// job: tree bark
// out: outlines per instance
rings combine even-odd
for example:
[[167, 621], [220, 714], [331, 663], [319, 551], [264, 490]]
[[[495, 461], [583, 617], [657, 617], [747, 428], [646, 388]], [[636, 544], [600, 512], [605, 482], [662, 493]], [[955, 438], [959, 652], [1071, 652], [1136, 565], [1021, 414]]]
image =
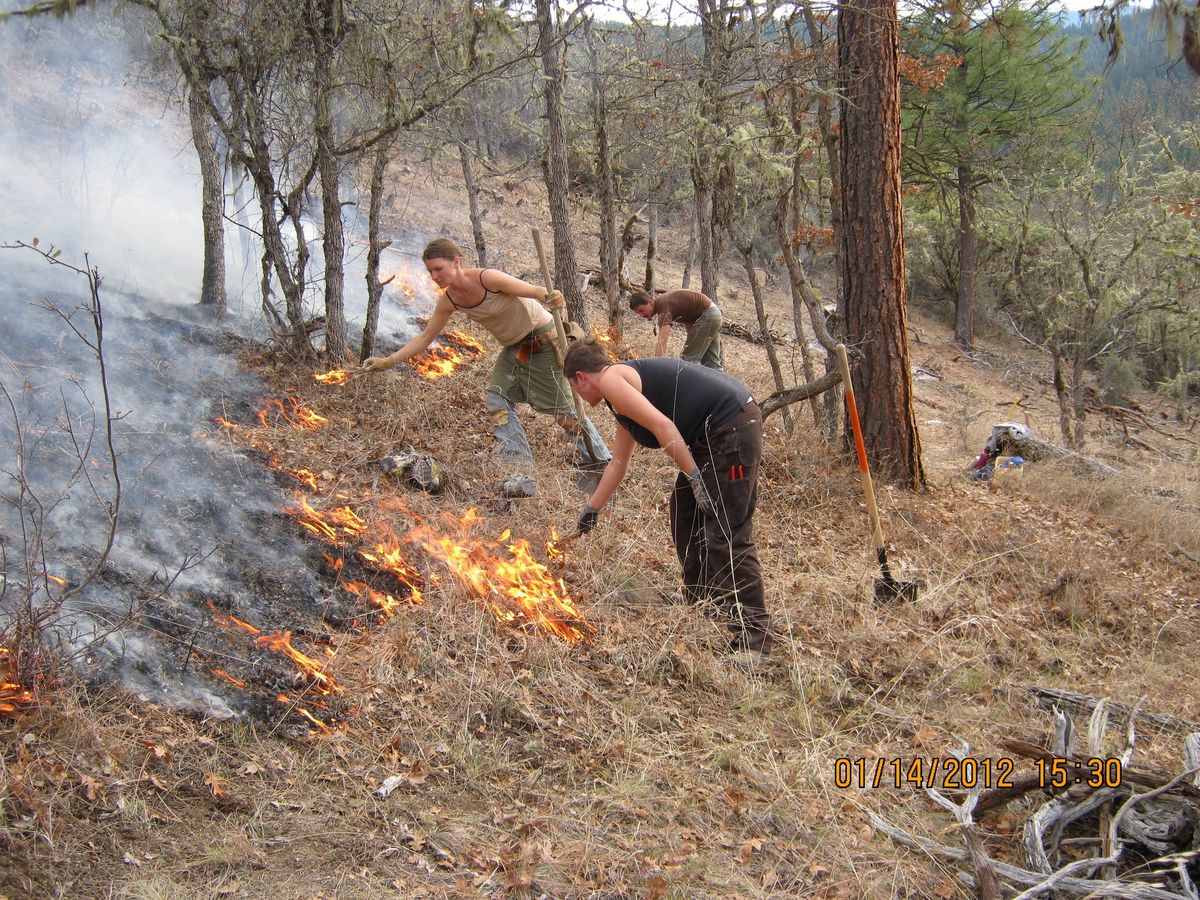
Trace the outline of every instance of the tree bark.
[[897, 8], [894, 0], [865, 0], [838, 4], [838, 38], [842, 150], [841, 206], [843, 229], [843, 280], [845, 292], [847, 341], [857, 349], [855, 392], [863, 422], [864, 440], [874, 470], [911, 488], [924, 488], [925, 478], [914, 412], [907, 335], [907, 302], [904, 272], [901, 186]]
[[685, 264], [682, 276], [682, 289], [688, 289], [690, 285], [691, 276], [696, 257], [697, 230], [695, 208], [690, 211], [689, 239], [687, 248]]
[[957, 177], [959, 217], [959, 273], [956, 300], [955, 342], [966, 351], [973, 347], [973, 335], [976, 304], [976, 284], [978, 249], [976, 222], [974, 171], [969, 164], [959, 163]]
[[195, 87], [188, 87], [188, 110], [193, 141], [198, 157], [202, 183], [202, 218], [204, 249], [202, 278], [199, 302], [219, 317], [226, 313], [227, 301], [225, 286], [226, 270], [224, 230], [224, 173], [213, 130], [213, 125], [205, 102], [197, 93]]
[[[770, 329], [764, 301], [754, 266], [752, 242], [748, 241], [735, 241], [742, 258], [754, 302], [761, 335], [765, 346], [777, 393], [784, 390], [784, 381], [776, 347]], [[791, 411], [785, 408], [784, 413], [786, 431], [790, 434], [794, 426]]]
[[600, 217], [599, 228], [600, 233], [599, 260], [602, 280], [604, 285], [608, 322], [618, 343], [622, 341], [623, 312], [620, 302], [621, 294], [619, 256], [616, 227], [617, 205], [615, 179], [612, 168], [608, 132], [608, 113], [606, 88], [601, 70], [599, 47], [589, 22], [587, 39], [592, 68], [591, 99], [595, 136]]
[[478, 196], [478, 187], [475, 180], [472, 161], [466, 143], [462, 142], [459, 146], [459, 153], [469, 207], [469, 215], [471, 224], [476, 255], [476, 263], [481, 268], [488, 268], [487, 253], [484, 233], [479, 209]]
[[654, 297], [655, 265], [655, 258], [657, 251], [657, 227], [658, 215], [657, 204], [651, 199], [648, 203], [646, 261], [644, 287], [647, 294]]
[[368, 221], [368, 248], [366, 272], [367, 305], [360, 349], [360, 359], [364, 360], [374, 355], [381, 301], [384, 283], [379, 280], [379, 268], [382, 252], [392, 242], [380, 240], [380, 224], [384, 193], [384, 176], [389, 156], [390, 144], [385, 142], [378, 145], [375, 150], [371, 169]]
[[569, 317], [586, 329], [588, 325], [588, 314], [578, 282], [576, 255], [570, 224], [568, 201], [568, 173], [563, 105], [564, 72], [560, 57], [561, 47], [555, 15], [556, 5], [549, 0], [537, 0], [536, 7], [539, 32], [538, 47], [543, 66], [543, 89], [546, 108], [547, 156], [545, 171], [554, 239], [555, 273], [556, 286], [564, 294]]
[[717, 300], [718, 281], [712, 226], [712, 214], [713, 202], [711, 186], [703, 176], [693, 173], [693, 180], [695, 199], [695, 214], [698, 242], [698, 258], [701, 277], [701, 291], [712, 299]]

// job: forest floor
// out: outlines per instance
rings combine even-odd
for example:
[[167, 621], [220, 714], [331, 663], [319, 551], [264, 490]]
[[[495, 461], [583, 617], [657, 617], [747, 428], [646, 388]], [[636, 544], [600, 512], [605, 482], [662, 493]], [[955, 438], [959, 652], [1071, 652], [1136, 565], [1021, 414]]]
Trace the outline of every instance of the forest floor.
[[[262, 722], [200, 720], [108, 690], [59, 694], [18, 720], [0, 720], [0, 895], [159, 898], [216, 897], [968, 897], [957, 863], [898, 846], [871, 827], [868, 811], [941, 844], [961, 845], [953, 818], [912, 784], [870, 783], [876, 760], [943, 759], [962, 749], [999, 767], [1013, 755], [999, 743], [1013, 736], [1044, 744], [1052, 715], [1036, 705], [1030, 687], [1066, 690], [1194, 722], [1200, 719], [1200, 484], [1196, 435], [1152, 397], [1139, 397], [1142, 419], [1090, 415], [1087, 452], [1118, 471], [1103, 481], [1043, 463], [1004, 483], [971, 483], [964, 472], [996, 422], [1020, 420], [1046, 441], [1059, 437], [1045, 358], [986, 335], [972, 356], [957, 350], [938, 321], [914, 313], [909, 334], [928, 491], [918, 494], [876, 484], [895, 570], [925, 584], [914, 604], [879, 604], [870, 597], [877, 570], [856, 466], [816, 433], [806, 406], [790, 435], [780, 413], [768, 420], [756, 530], [779, 647], [776, 667], [753, 676], [728, 668], [714, 651], [722, 632], [695, 610], [666, 602], [678, 579], [664, 505], [673, 473], [665, 455], [642, 450], [597, 531], [570, 545], [557, 571], [593, 632], [575, 643], [502, 624], [430, 556], [423, 599], [368, 629], [334, 630], [326, 670], [352, 700], [343, 721], [326, 733]], [[245, 363], [331, 421], [321, 432], [273, 433], [276, 451], [321, 476], [309, 500], [316, 510], [348, 505], [372, 528], [480, 511], [470, 534], [494, 539], [506, 528], [541, 552], [551, 526], [570, 531], [582, 503], [559, 431], [547, 418], [521, 411], [537, 455], [538, 494], [505, 511], [491, 501], [497, 478], [481, 398], [495, 349], [441, 380], [427, 382], [404, 368], [334, 386], [313, 383], [311, 370], [257, 353]], [[397, 169], [393, 227], [417, 236], [470, 235], [452, 178], [416, 165]], [[530, 181], [498, 187], [486, 206], [499, 266], [540, 281], [527, 225], [550, 232], [542, 196]], [[431, 496], [379, 477], [373, 462], [410, 442], [446, 467], [447, 491]], [[980, 829], [992, 857], [1019, 862], [1021, 820], [1044, 796], [1037, 792], [984, 815]], [[762, 397], [773, 389], [763, 347], [726, 337], [727, 369]], [[1181, 735], [1140, 722], [1134, 760], [1150, 768], [1180, 770]], [[679, 284], [687, 234], [663, 222], [658, 285]], [[755, 322], [742, 272], [728, 266], [721, 306], [732, 322]], [[654, 346], [648, 323], [628, 317], [627, 345], [642, 356]], [[595, 259], [593, 228], [579, 220], [580, 259]], [[1104, 747], [1119, 752], [1126, 725], [1115, 717]], [[779, 283], [767, 285], [771, 309], [790, 309]], [[597, 410], [597, 425], [611, 439], [612, 417]], [[592, 321], [605, 318], [593, 289]]]

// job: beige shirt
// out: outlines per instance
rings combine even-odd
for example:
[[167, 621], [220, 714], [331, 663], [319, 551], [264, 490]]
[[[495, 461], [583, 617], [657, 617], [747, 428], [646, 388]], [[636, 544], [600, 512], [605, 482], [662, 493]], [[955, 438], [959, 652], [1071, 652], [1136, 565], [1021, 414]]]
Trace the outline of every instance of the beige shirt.
[[489, 331], [502, 346], [511, 346], [536, 329], [551, 321], [551, 316], [540, 303], [531, 299], [485, 289], [485, 297], [477, 304], [472, 306], [460, 305], [443, 292], [454, 308], [462, 312]]

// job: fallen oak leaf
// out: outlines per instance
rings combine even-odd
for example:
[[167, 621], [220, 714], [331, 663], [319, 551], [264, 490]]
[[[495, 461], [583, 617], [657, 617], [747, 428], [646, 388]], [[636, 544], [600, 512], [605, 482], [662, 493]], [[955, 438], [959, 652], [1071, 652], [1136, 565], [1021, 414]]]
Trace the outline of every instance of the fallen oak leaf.
[[204, 778], [203, 783], [210, 788], [213, 797], [218, 797], [225, 796], [227, 792], [226, 787], [227, 783], [227, 779], [215, 773], [207, 773]]

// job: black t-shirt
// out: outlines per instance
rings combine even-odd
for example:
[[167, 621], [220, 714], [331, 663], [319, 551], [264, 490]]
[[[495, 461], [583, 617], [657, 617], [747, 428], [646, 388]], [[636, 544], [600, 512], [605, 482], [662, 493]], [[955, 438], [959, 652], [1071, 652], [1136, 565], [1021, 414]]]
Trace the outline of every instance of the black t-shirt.
[[[654, 357], [620, 363], [636, 370], [642, 379], [642, 393], [651, 404], [674, 422], [689, 448], [703, 440], [708, 429], [721, 424], [735, 415], [753, 398], [748, 388], [736, 379], [721, 371], [676, 358]], [[628, 417], [614, 412], [617, 421], [629, 431], [637, 443], [645, 447], [656, 448], [661, 447], [653, 433]]]

